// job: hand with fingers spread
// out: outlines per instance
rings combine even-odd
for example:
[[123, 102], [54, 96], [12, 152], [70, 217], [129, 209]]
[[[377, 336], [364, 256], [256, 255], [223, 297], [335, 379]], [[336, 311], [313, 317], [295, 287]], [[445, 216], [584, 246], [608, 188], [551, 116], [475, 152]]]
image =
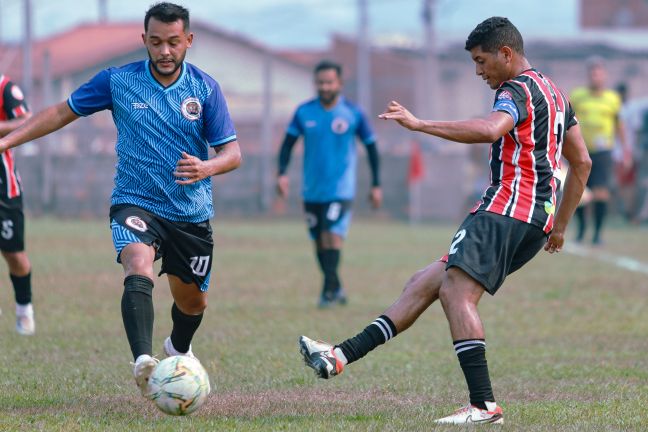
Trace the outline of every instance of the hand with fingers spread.
[[395, 101], [391, 101], [388, 106], [385, 112], [379, 115], [378, 118], [386, 120], [391, 119], [397, 121], [402, 126], [410, 130], [415, 131], [420, 130], [422, 123], [422, 121], [415, 116], [404, 107]]
[[205, 178], [210, 177], [209, 171], [205, 163], [199, 158], [182, 151], [182, 158], [178, 160], [174, 174], [174, 176], [178, 178], [175, 182], [181, 185], [187, 185], [195, 183]]

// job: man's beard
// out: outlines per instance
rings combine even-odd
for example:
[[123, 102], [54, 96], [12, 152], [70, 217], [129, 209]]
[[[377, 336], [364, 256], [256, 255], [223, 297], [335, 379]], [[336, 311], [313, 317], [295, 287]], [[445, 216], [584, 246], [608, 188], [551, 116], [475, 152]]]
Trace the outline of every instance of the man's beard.
[[326, 105], [333, 103], [339, 94], [339, 92], [320, 92], [319, 95], [320, 101]]
[[174, 75], [181, 66], [184, 61], [184, 60], [186, 53], [182, 55], [181, 59], [178, 61], [171, 59], [170, 60], [174, 62], [174, 66], [176, 66], [170, 72], [166, 72], [159, 69], [156, 62], [153, 59], [149, 51], [148, 55], [152, 66], [157, 73], [162, 76], [169, 76]]

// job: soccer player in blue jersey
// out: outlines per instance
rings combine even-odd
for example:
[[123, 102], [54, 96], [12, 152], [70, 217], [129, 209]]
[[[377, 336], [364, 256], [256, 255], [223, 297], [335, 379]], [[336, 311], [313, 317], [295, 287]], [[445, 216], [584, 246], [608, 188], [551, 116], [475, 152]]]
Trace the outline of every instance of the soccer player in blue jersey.
[[372, 179], [370, 198], [373, 208], [379, 208], [382, 202], [382, 192], [379, 177], [379, 157], [375, 140], [370, 124], [360, 109], [341, 95], [342, 85], [342, 69], [340, 65], [330, 61], [322, 61], [316, 67], [314, 73], [318, 97], [302, 104], [298, 107], [288, 128], [280, 150], [277, 186], [279, 195], [284, 198], [289, 194], [289, 179], [286, 173], [290, 160], [292, 149], [300, 136], [304, 136], [303, 182], [303, 198], [307, 224], [315, 246], [317, 257], [323, 276], [323, 286], [318, 305], [323, 308], [336, 303], [345, 304], [347, 300], [338, 273], [341, 249], [351, 221], [351, 206], [356, 187], [356, 136], [362, 141], [367, 151]]
[[[149, 396], [148, 380], [157, 362], [152, 355], [153, 309], [152, 296], [155, 260], [162, 258], [161, 274], [166, 272], [174, 302], [171, 311], [173, 328], [163, 347], [165, 354], [193, 356], [191, 342], [206, 309], [213, 248], [212, 232], [209, 220], [213, 213], [211, 176], [225, 173], [238, 167], [242, 160], [236, 134], [222, 93], [216, 81], [198, 68], [184, 61], [187, 49], [192, 45], [193, 35], [189, 30], [189, 11], [172, 3], [157, 3], [145, 15], [143, 41], [150, 59], [104, 70], [72, 93], [68, 100], [48, 108], [34, 116], [17, 130], [0, 140], [0, 152], [50, 133], [81, 117], [106, 109], [111, 110], [118, 133], [116, 149], [118, 159], [110, 212], [110, 224], [118, 261], [122, 264], [125, 275], [121, 306], [124, 326], [134, 359], [134, 377], [144, 397]], [[216, 155], [210, 158], [208, 151], [211, 146]]]

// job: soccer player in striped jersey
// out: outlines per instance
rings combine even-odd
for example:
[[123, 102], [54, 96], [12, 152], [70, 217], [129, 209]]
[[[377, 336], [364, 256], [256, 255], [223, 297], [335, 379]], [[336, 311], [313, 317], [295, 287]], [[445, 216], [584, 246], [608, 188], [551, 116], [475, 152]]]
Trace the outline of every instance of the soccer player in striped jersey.
[[[447, 255], [418, 272], [410, 279], [398, 300], [358, 335], [334, 345], [312, 340], [304, 336], [300, 337], [300, 349], [306, 363], [323, 379], [342, 373], [345, 365], [357, 360], [406, 329], [436, 300], [440, 300], [449, 323], [455, 350], [468, 386], [470, 403], [449, 416], [437, 420], [438, 423], [503, 423], [502, 409], [495, 402], [486, 361], [484, 329], [476, 307], [484, 292], [494, 295], [507, 275], [519, 269], [543, 248], [550, 253], [559, 252], [563, 246], [566, 227], [578, 204], [589, 174], [591, 163], [578, 123], [568, 100], [552, 81], [530, 65], [524, 54], [523, 39], [516, 27], [505, 17], [492, 17], [479, 24], [468, 37], [465, 47], [476, 65], [476, 73], [496, 92], [492, 111], [482, 118], [460, 121], [430, 121], [418, 119], [397, 102], [391, 102], [380, 118], [394, 120], [405, 128], [465, 144], [491, 143], [490, 160], [491, 182], [488, 188], [454, 235]], [[570, 164], [560, 207], [556, 210], [557, 173], [562, 153]]]
[[[0, 155], [2, 162], [0, 166], [0, 251], [9, 268], [9, 274], [14, 290], [16, 305], [16, 331], [22, 335], [32, 335], [35, 331], [35, 323], [32, 302], [31, 277], [31, 264], [25, 249], [25, 242], [24, 238], [25, 222], [23, 211], [22, 188], [13, 153], [10, 149]], [[12, 82], [9, 77], [0, 73], [0, 138], [15, 130], [31, 116], [24, 95], [19, 86]]]
[[351, 206], [355, 195], [357, 155], [356, 150], [356, 137], [362, 141], [366, 148], [372, 179], [370, 198], [373, 208], [379, 208], [382, 202], [382, 192], [379, 179], [379, 157], [374, 134], [362, 110], [342, 95], [342, 69], [339, 64], [325, 60], [315, 66], [314, 75], [318, 97], [302, 104], [298, 107], [288, 128], [280, 150], [277, 185], [280, 196], [286, 198], [289, 191], [289, 180], [287, 172], [292, 150], [300, 136], [304, 136], [303, 179], [302, 193], [309, 232], [314, 243], [318, 262], [323, 276], [322, 288], [318, 304], [321, 309], [337, 303], [345, 304], [347, 299], [338, 274], [338, 267], [341, 257], [341, 250], [351, 222]]
[[[157, 362], [152, 351], [154, 260], [162, 259], [161, 274], [166, 272], [174, 302], [171, 309], [173, 328], [163, 347], [165, 354], [193, 356], [191, 341], [201, 322], [205, 308], [212, 264], [213, 242], [209, 220], [213, 215], [211, 176], [226, 173], [238, 167], [241, 157], [236, 134], [224, 97], [216, 81], [195, 66], [184, 61], [187, 49], [192, 45], [193, 35], [189, 30], [189, 11], [183, 7], [170, 3], [157, 3], [146, 12], [142, 38], [149, 56], [147, 60], [104, 70], [72, 93], [68, 100], [38, 113], [10, 135], [0, 140], [0, 152], [54, 131], [81, 117], [106, 109], [111, 110], [118, 133], [116, 149], [118, 159], [110, 212], [110, 224], [118, 261], [122, 264], [125, 276], [121, 306], [124, 326], [134, 360], [134, 376], [143, 396], [150, 396], [148, 380]], [[210, 157], [209, 148], [214, 150], [216, 156]]]

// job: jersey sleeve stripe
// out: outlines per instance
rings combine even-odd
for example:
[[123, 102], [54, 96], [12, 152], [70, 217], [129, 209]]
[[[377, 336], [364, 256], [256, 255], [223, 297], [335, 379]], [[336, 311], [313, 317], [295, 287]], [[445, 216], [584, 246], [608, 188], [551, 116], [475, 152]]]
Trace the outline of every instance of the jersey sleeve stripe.
[[77, 115], [80, 116], [85, 117], [86, 115], [80, 112], [75, 106], [73, 102], [71, 97], [69, 97], [67, 101], [68, 105], [73, 112]]
[[217, 141], [209, 143], [210, 146], [217, 146], [225, 144], [236, 140], [237, 138], [237, 136], [236, 135], [232, 135], [230, 136]]

